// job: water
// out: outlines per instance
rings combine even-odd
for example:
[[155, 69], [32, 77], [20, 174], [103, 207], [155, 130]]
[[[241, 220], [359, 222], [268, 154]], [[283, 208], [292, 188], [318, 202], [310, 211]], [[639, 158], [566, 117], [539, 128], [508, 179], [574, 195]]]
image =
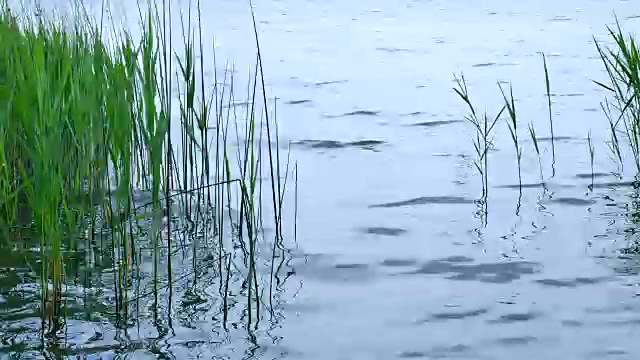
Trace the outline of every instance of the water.
[[[255, 5], [269, 96], [276, 96], [281, 143], [291, 142], [292, 159], [298, 161], [298, 238], [292, 246], [291, 274], [277, 300], [277, 314], [251, 337], [240, 325], [224, 332], [217, 317], [216, 292], [206, 285], [198, 288], [207, 300], [199, 305], [175, 306], [169, 333], [159, 339], [153, 324], [143, 319], [124, 336], [112, 327], [105, 303], [86, 301], [91, 308], [70, 323], [68, 346], [85, 358], [148, 357], [251, 359], [511, 359], [514, 353], [525, 359], [635, 359], [640, 353], [635, 343], [640, 323], [639, 264], [635, 255], [622, 253], [634, 235], [633, 202], [638, 196], [629, 162], [621, 179], [610, 173], [618, 171], [605, 142], [609, 139], [608, 125], [599, 105], [606, 94], [591, 80], [607, 80], [591, 36], [608, 43], [606, 25], [614, 25], [614, 11], [626, 32], [640, 29], [640, 9], [630, 1], [563, 1], [513, 2], [490, 0], [454, 4], [446, 1], [260, 1]], [[496, 82], [512, 81], [523, 136], [523, 189], [520, 201], [515, 155], [505, 122], [500, 122], [490, 156], [488, 214], [486, 227], [477, 216], [481, 180], [473, 165], [472, 129], [462, 120], [468, 109], [454, 93], [453, 73], [464, 73], [473, 103], [492, 117], [500, 109], [502, 99]], [[250, 13], [247, 2], [219, 1], [203, 4], [205, 43], [215, 38], [217, 57], [234, 61], [239, 85], [255, 60]], [[38, 324], [33, 316], [18, 316], [34, 306], [34, 299], [8, 295], [4, 286], [0, 304], [19, 315], [4, 318], [3, 350], [14, 342], [37, 343], [28, 329]], [[552, 161], [541, 52], [546, 54], [550, 72], [555, 133], [555, 166]], [[537, 158], [525, 127], [531, 120], [540, 138], [546, 189], [542, 188]], [[593, 190], [587, 135], [590, 129], [595, 151]]]

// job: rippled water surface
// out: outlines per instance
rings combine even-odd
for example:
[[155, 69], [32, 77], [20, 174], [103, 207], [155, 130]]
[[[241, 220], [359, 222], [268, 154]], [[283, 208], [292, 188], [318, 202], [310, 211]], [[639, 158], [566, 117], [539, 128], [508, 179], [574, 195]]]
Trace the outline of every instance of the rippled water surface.
[[[607, 145], [610, 133], [599, 103], [608, 95], [591, 80], [607, 80], [592, 37], [608, 43], [606, 26], [615, 24], [614, 11], [625, 31], [640, 30], [640, 5], [632, 1], [410, 1], [260, 0], [255, 3], [268, 95], [276, 98], [281, 145], [291, 143], [291, 157], [299, 163], [297, 242], [293, 246], [288, 279], [278, 298], [278, 309], [252, 337], [240, 326], [225, 332], [215, 317], [216, 292], [205, 284], [199, 288], [206, 300], [199, 305], [176, 305], [169, 333], [159, 337], [151, 323], [142, 322], [125, 336], [114, 330], [101, 306], [109, 305], [87, 298], [85, 314], [70, 321], [69, 337], [81, 356], [111, 358], [125, 354], [142, 359], [164, 355], [177, 358], [346, 359], [637, 359], [640, 355], [637, 340], [640, 329], [639, 257], [622, 252], [634, 238], [638, 192], [630, 162], [620, 177]], [[464, 119], [468, 109], [454, 92], [454, 74], [463, 72], [469, 83], [469, 92], [477, 108], [494, 116], [502, 104], [497, 82], [512, 83], [522, 127], [523, 186], [520, 200], [515, 153], [505, 121], [499, 122], [489, 162], [489, 192], [487, 225], [477, 215], [482, 183], [474, 166], [473, 129]], [[216, 42], [216, 56], [234, 64], [238, 84], [242, 84], [255, 60], [255, 45], [248, 1], [203, 1], [204, 43]], [[15, 316], [3, 315], [3, 350], [18, 341], [30, 341], [28, 329], [39, 325], [35, 317], [20, 317], [30, 302], [13, 293], [19, 281], [5, 280], [0, 306]], [[552, 157], [541, 52], [546, 54], [550, 75], [555, 133], [555, 166]], [[541, 147], [545, 187], [541, 183], [538, 160], [525, 125], [534, 123]], [[590, 129], [595, 151], [595, 165], [592, 176], [587, 135]], [[133, 14], [135, 5], [121, 3], [119, 8]], [[100, 280], [91, 288], [99, 292]]]

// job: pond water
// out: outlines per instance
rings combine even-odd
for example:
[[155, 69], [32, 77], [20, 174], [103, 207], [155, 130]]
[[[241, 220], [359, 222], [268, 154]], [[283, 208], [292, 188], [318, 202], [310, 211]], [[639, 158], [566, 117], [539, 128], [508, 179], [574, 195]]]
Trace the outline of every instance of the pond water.
[[[302, 359], [512, 359], [516, 353], [522, 359], [637, 359], [640, 351], [636, 343], [640, 328], [640, 257], [621, 252], [635, 236], [634, 207], [638, 194], [630, 161], [621, 176], [606, 144], [611, 134], [600, 104], [608, 94], [591, 80], [607, 81], [592, 37], [609, 44], [606, 25], [615, 25], [615, 12], [624, 31], [640, 30], [640, 8], [632, 1], [409, 1], [261, 0], [254, 3], [269, 97], [277, 97], [277, 112], [281, 143], [291, 142], [291, 157], [298, 163], [298, 201], [297, 242], [292, 246], [291, 275], [278, 299], [278, 315], [264, 321], [269, 324], [249, 337], [240, 325], [225, 333], [217, 322], [215, 306], [175, 308], [171, 331], [159, 338], [146, 320], [131, 328], [127, 346], [97, 305], [70, 323], [69, 336], [79, 355], [94, 359], [121, 356], [129, 358]], [[489, 192], [487, 225], [478, 217], [476, 200], [482, 195], [481, 180], [474, 165], [473, 128], [464, 119], [468, 109], [454, 91], [454, 75], [462, 72], [469, 83], [470, 96], [476, 107], [494, 117], [503, 104], [497, 81], [506, 89], [511, 81], [521, 123], [523, 188], [520, 196], [515, 152], [505, 120], [496, 125], [495, 147], [489, 154]], [[203, 2], [204, 38], [216, 42], [216, 57], [234, 62], [239, 85], [255, 60], [255, 45], [248, 1]], [[4, 317], [4, 350], [15, 341], [35, 341], [27, 330], [38, 322], [19, 313], [34, 305], [0, 294], [0, 304], [16, 315]], [[542, 53], [546, 54], [549, 70], [555, 138], [555, 163], [552, 155]], [[532, 121], [538, 135], [546, 189], [541, 186], [538, 158], [526, 127]], [[590, 132], [594, 149], [593, 178], [587, 137]], [[123, 2], [121, 10], [138, 11]]]

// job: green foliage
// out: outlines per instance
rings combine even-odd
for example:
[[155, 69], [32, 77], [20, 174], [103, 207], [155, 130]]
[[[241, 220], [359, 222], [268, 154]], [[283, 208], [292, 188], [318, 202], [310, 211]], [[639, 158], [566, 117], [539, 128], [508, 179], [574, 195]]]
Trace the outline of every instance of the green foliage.
[[594, 38], [596, 46], [609, 78], [610, 84], [595, 81], [598, 85], [607, 90], [613, 95], [614, 101], [613, 105], [618, 112], [617, 116], [613, 115], [608, 102], [606, 106], [602, 107], [609, 120], [611, 132], [611, 141], [610, 148], [616, 158], [622, 163], [622, 154], [619, 143], [618, 132], [621, 131], [627, 138], [637, 170], [640, 173], [640, 52], [633, 36], [625, 36], [620, 27], [618, 21], [616, 29], [608, 28], [610, 37], [614, 45], [610, 47], [604, 47]]
[[[219, 237], [215, 244], [201, 244], [191, 238], [194, 254], [201, 245], [217, 247], [219, 279], [229, 281], [229, 272], [241, 267], [231, 263], [238, 248], [243, 250], [250, 313], [252, 301], [258, 318], [261, 303], [255, 264], [263, 219], [259, 219], [262, 202], [257, 184], [261, 167], [262, 129], [254, 106], [256, 95], [254, 86], [253, 100], [242, 127], [246, 140], [237, 152], [237, 169], [232, 169], [232, 153], [227, 143], [229, 118], [236, 115], [223, 112], [233, 100], [219, 89], [217, 78], [210, 93], [198, 82], [205, 72], [202, 56], [198, 65], [195, 60], [203, 51], [198, 3], [198, 25], [193, 30], [190, 16], [184, 39], [185, 55], [174, 70], [171, 41], [170, 6], [163, 2], [160, 9], [149, 0], [147, 11], [141, 11], [141, 39], [136, 43], [127, 32], [112, 34], [115, 41], [108, 47], [102, 28], [92, 27], [87, 17], [68, 30], [62, 24], [41, 18], [36, 21], [18, 18], [6, 4], [0, 4], [0, 166], [0, 228], [8, 235], [22, 226], [32, 227], [40, 240], [42, 308], [43, 321], [49, 331], [58, 331], [64, 320], [63, 295], [65, 280], [65, 251], [72, 247], [77, 235], [106, 225], [111, 230], [116, 282], [116, 310], [127, 317], [131, 276], [137, 266], [134, 254], [139, 246], [132, 224], [140, 218], [136, 214], [140, 207], [132, 201], [136, 190], [151, 192], [153, 224], [150, 236], [153, 257], [154, 295], [157, 306], [161, 266], [168, 266], [168, 288], [172, 283], [171, 258], [175, 247], [171, 227], [161, 232], [163, 216], [171, 216], [173, 198], [183, 199], [182, 215], [198, 226], [215, 227], [207, 231]], [[284, 190], [272, 179], [280, 180], [279, 155], [272, 157], [269, 146], [269, 164], [272, 183], [274, 221], [280, 222]], [[240, 230], [237, 238], [226, 241], [222, 237], [226, 208], [231, 219], [231, 193], [238, 193], [241, 217], [232, 225]], [[173, 78], [186, 91], [179, 98], [179, 115], [172, 125]], [[171, 136], [172, 131], [181, 137], [181, 152], [176, 153]], [[215, 221], [203, 221], [206, 213], [215, 213]], [[77, 201], [86, 197], [99, 199], [96, 203]], [[267, 117], [267, 137], [272, 138]], [[192, 193], [198, 195], [195, 204], [191, 199]], [[278, 230], [275, 243], [279, 243], [281, 234]], [[257, 67], [253, 85], [258, 83]], [[194, 41], [197, 29], [200, 43]], [[209, 121], [215, 122], [213, 133]]]

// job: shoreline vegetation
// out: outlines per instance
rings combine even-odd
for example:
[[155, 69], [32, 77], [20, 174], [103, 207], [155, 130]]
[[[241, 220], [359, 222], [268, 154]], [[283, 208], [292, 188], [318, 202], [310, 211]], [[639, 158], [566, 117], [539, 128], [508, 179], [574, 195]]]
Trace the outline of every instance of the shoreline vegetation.
[[[605, 46], [593, 36], [593, 40], [608, 77], [607, 81], [591, 80], [598, 86], [606, 90], [612, 98], [606, 98], [600, 103], [600, 107], [609, 123], [610, 139], [607, 143], [612, 158], [617, 164], [620, 177], [624, 172], [625, 161], [631, 161], [635, 166], [634, 180], [639, 182], [640, 168], [640, 52], [633, 34], [625, 34], [616, 17], [616, 28], [607, 27], [609, 37], [613, 42], [613, 46]], [[509, 85], [508, 97], [498, 81], [497, 86], [504, 101], [502, 107], [496, 111], [496, 115], [480, 114], [469, 95], [466, 78], [462, 74], [453, 76], [457, 86], [453, 90], [469, 110], [465, 118], [474, 134], [472, 138], [476, 156], [473, 162], [481, 179], [481, 196], [477, 202], [478, 214], [483, 226], [487, 226], [488, 212], [488, 175], [490, 151], [493, 147], [493, 132], [501, 119], [506, 122], [515, 148], [519, 191], [516, 216], [519, 212], [523, 186], [521, 163], [523, 149], [518, 134], [518, 115], [511, 82]], [[542, 163], [542, 158], [536, 129], [532, 123], [527, 124], [532, 146], [538, 160], [542, 188], [547, 192], [547, 181], [555, 176], [555, 167], [560, 160], [556, 156], [555, 145], [554, 122], [551, 97], [551, 84], [546, 56], [542, 52], [542, 62], [545, 84], [545, 95], [548, 100], [549, 127], [551, 150], [551, 175], [545, 180]], [[591, 168], [591, 191], [593, 186], [594, 176], [594, 146], [592, 142], [591, 129], [586, 135], [588, 146], [586, 153], [589, 157]], [[640, 252], [640, 239], [632, 239], [626, 251]], [[629, 149], [630, 154], [623, 150], [626, 145]]]
[[[81, 20], [68, 24], [13, 10], [5, 0], [0, 3], [0, 223], [3, 247], [37, 249], [36, 260], [28, 263], [34, 282], [39, 283], [42, 336], [55, 341], [62, 334], [67, 314], [65, 295], [68, 287], [78, 280], [70, 271], [72, 260], [96, 252], [111, 251], [111, 272], [115, 280], [115, 326], [124, 328], [136, 317], [140, 299], [152, 299], [155, 310], [166, 297], [172, 302], [172, 286], [178, 279], [171, 266], [187, 251], [193, 252], [193, 270], [186, 275], [195, 285], [203, 263], [215, 270], [226, 325], [231, 278], [242, 277], [242, 289], [232, 291], [245, 296], [247, 327], [256, 326], [270, 301], [263, 298], [272, 293], [285, 253], [283, 245], [283, 207], [290, 163], [273, 144], [278, 142], [277, 127], [267, 103], [256, 29], [256, 64], [248, 95], [251, 100], [244, 109], [228, 106], [234, 102], [233, 80], [225, 70], [224, 80], [216, 75], [211, 89], [203, 79], [205, 66], [203, 52], [199, 1], [192, 1], [193, 11], [181, 25], [183, 44], [170, 43], [178, 26], [171, 23], [172, 9], [166, 2], [147, 2], [147, 9], [140, 7], [140, 42], [125, 31], [106, 34], [86, 17], [80, 2], [75, 9]], [[258, 271], [259, 243], [272, 244], [266, 281]], [[150, 291], [143, 293], [137, 285], [142, 265], [151, 267]], [[143, 203], [136, 197], [139, 193], [148, 194]], [[111, 36], [113, 46], [106, 45], [105, 36]], [[176, 44], [183, 53], [172, 53]], [[163, 317], [154, 310], [154, 320]], [[265, 228], [276, 229], [266, 236]]]

